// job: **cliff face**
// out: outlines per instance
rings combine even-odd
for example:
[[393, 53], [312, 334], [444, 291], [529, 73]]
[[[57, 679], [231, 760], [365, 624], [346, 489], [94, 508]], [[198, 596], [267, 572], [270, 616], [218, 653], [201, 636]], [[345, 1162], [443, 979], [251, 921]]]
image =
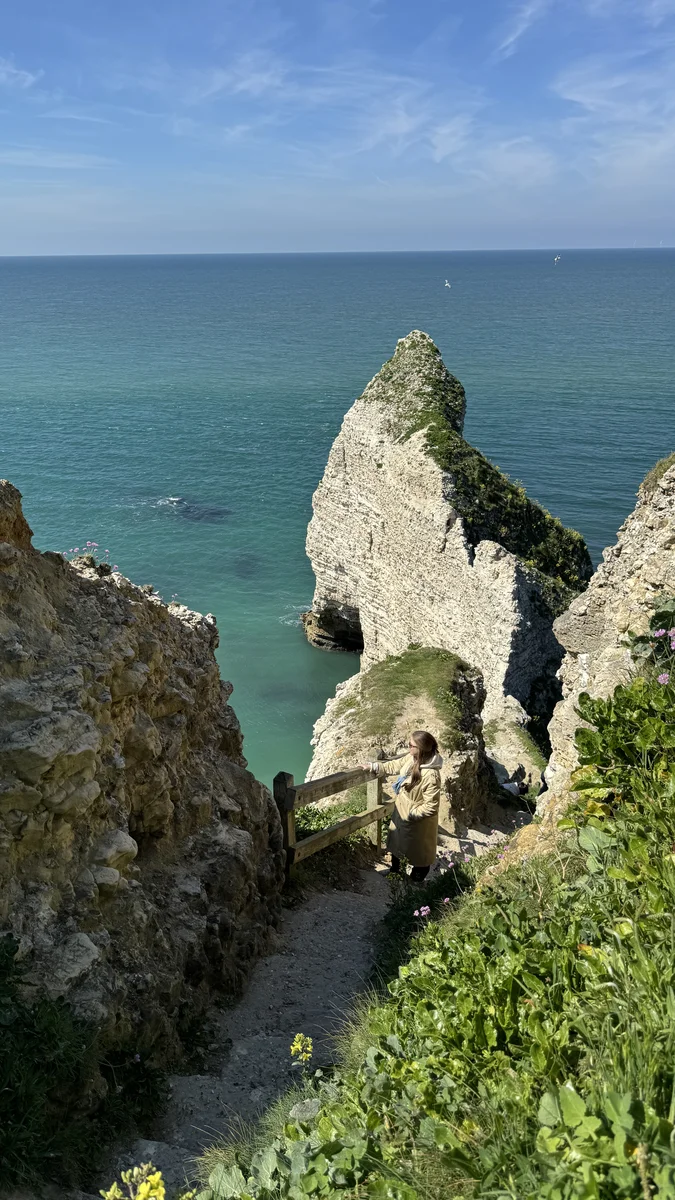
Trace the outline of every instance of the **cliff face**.
[[232, 686], [221, 682], [214, 654], [218, 639], [214, 618], [162, 602], [149, 587], [138, 587], [87, 557], [69, 565], [59, 554], [35, 551], [16, 488], [0, 481], [0, 931], [16, 940], [25, 983], [67, 998], [78, 1013], [98, 1023], [111, 1044], [146, 1046], [161, 1036], [167, 1052], [175, 1048], [181, 1006], [198, 1011], [212, 987], [237, 989], [251, 960], [263, 950], [277, 917], [283, 858], [277, 812], [268, 792], [245, 768], [239, 724], [228, 702]]
[[619, 531], [616, 545], [605, 550], [602, 563], [593, 577], [588, 588], [555, 623], [554, 631], [566, 650], [560, 673], [563, 687], [563, 700], [557, 705], [549, 729], [553, 752], [545, 775], [549, 790], [541, 796], [540, 807], [545, 832], [554, 829], [558, 817], [568, 801], [570, 772], [578, 765], [574, 743], [574, 733], [581, 723], [575, 712], [579, 694], [584, 691], [595, 697], [607, 698], [619, 684], [626, 683], [636, 670], [624, 643], [627, 632], [643, 633], [648, 630], [650, 617], [658, 607], [658, 600], [675, 596], [675, 466], [664, 461], [648, 475], [640, 490], [636, 507]]
[[404, 650], [412, 643], [449, 649], [480, 669], [487, 689], [487, 716], [503, 711], [504, 696], [512, 696], [530, 713], [546, 705], [546, 692], [563, 652], [551, 629], [553, 617], [590, 575], [590, 562], [583, 540], [526, 498], [523, 489], [511, 483], [462, 438], [465, 401], [463, 386], [446, 370], [436, 346], [426, 334], [415, 331], [399, 342], [395, 353], [347, 413], [313, 500], [314, 514], [308, 530], [307, 549], [316, 577], [316, 591], [306, 627], [310, 641], [326, 648], [363, 649], [363, 667]]

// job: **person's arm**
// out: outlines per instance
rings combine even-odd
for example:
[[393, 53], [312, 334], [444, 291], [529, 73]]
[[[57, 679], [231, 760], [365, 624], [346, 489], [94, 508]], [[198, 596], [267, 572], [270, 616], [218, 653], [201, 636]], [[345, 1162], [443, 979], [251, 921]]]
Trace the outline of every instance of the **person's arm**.
[[369, 763], [368, 767], [372, 770], [375, 775], [390, 776], [397, 776], [402, 773], [402, 768], [409, 756], [403, 755], [390, 760], [380, 760]]

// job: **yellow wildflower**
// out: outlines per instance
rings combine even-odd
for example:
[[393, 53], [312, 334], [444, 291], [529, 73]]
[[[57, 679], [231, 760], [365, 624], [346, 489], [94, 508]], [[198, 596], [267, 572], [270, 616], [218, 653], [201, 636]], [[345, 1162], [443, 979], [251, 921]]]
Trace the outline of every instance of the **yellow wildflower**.
[[302, 1062], [309, 1062], [313, 1053], [313, 1045], [312, 1038], [301, 1033], [298, 1033], [291, 1044], [290, 1049], [291, 1056]]

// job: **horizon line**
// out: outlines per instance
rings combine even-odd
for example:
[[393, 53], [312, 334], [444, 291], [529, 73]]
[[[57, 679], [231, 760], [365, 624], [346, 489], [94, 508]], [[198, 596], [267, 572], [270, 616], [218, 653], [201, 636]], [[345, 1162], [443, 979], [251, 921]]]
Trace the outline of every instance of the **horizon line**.
[[342, 250], [291, 250], [227, 251], [128, 251], [18, 254], [0, 254], [0, 261], [60, 259], [141, 258], [195, 258], [238, 257], [303, 257], [380, 255], [492, 254], [542, 254], [554, 252], [581, 253], [650, 251], [657, 252], [674, 250], [675, 246], [665, 245], [643, 244], [645, 245], [569, 246], [554, 245], [539, 248], [517, 247], [489, 247], [469, 249], [432, 249]]

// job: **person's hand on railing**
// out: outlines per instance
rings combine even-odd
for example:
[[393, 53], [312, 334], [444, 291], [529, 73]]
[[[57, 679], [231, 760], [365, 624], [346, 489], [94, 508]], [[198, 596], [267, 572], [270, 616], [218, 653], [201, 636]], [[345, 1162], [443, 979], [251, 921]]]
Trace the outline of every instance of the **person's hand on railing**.
[[375, 769], [372, 762], [366, 763], [360, 763], [360, 769], [374, 773]]

